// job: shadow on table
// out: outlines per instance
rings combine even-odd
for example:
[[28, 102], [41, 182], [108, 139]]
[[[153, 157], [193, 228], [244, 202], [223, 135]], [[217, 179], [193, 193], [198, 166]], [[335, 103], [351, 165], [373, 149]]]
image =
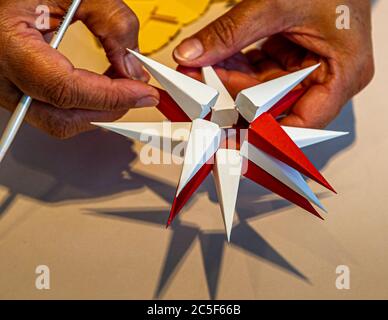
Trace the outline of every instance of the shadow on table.
[[[89, 132], [67, 141], [58, 141], [26, 125], [20, 132], [11, 150], [0, 168], [0, 183], [10, 191], [0, 205], [0, 220], [18, 195], [22, 195], [49, 204], [59, 204], [69, 201], [74, 202], [91, 201], [108, 196], [114, 196], [123, 191], [139, 192], [143, 188], [149, 188], [170, 203], [173, 199], [176, 187], [167, 184], [154, 178], [133, 172], [130, 167], [137, 157], [132, 148], [132, 143], [116, 134], [100, 131]], [[222, 263], [223, 252], [226, 243], [223, 232], [203, 232], [196, 226], [184, 223], [178, 218], [171, 228], [172, 235], [155, 295], [156, 299], [160, 297], [172, 281], [173, 277], [195, 241], [199, 239], [210, 297], [214, 299], [217, 295], [218, 281]], [[247, 219], [276, 212], [291, 205], [286, 201], [277, 198], [266, 201], [256, 201], [271, 193], [247, 181], [243, 181], [240, 190], [240, 197], [237, 209], [239, 221], [233, 232], [232, 245], [289, 273], [308, 283], [308, 278], [294, 267], [247, 223]], [[334, 141], [322, 143], [305, 151], [317, 168], [322, 169], [334, 156], [348, 147], [355, 141], [355, 121], [352, 104], [350, 102], [343, 110], [341, 114], [330, 126], [330, 130], [349, 131], [350, 135], [342, 137]], [[163, 227], [168, 216], [169, 208], [131, 208], [127, 210], [92, 210], [92, 214], [103, 216], [159, 225]], [[211, 201], [217, 201], [214, 185], [211, 179], [207, 179], [197, 193], [208, 193]], [[4, 113], [0, 113], [2, 129], [5, 124]], [[129, 178], [123, 178], [123, 172], [129, 171]], [[195, 196], [187, 206], [186, 211], [195, 200]]]

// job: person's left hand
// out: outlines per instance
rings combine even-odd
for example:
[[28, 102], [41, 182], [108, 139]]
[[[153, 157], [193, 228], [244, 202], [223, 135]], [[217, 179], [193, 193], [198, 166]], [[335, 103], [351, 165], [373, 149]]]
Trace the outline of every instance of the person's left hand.
[[[142, 66], [126, 49], [138, 50], [138, 40], [139, 22], [133, 11], [120, 0], [99, 1], [91, 0], [83, 0], [73, 20], [82, 21], [91, 32], [100, 40], [111, 66], [104, 75], [77, 68], [59, 51], [53, 49], [47, 42], [59, 25], [72, 1], [68, 0], [0, 0], [0, 106], [12, 112], [23, 94], [27, 94], [34, 99], [25, 119], [28, 123], [53, 136], [65, 139], [95, 128], [89, 122], [109, 122], [119, 119], [131, 108], [154, 106], [159, 103], [159, 95], [157, 90], [146, 83], [149, 79]], [[50, 24], [48, 29], [38, 28], [36, 11], [38, 6], [46, 3], [50, 13]]]

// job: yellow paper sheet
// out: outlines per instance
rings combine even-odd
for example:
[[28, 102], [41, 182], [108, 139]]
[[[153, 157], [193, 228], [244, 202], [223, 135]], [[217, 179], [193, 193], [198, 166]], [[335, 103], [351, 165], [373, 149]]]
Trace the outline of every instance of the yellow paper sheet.
[[183, 26], [196, 20], [205, 12], [211, 0], [198, 0], [194, 1], [180, 0], [125, 0], [126, 4], [138, 15], [141, 27], [139, 40], [140, 46], [140, 50], [145, 54], [149, 54], [159, 49], [168, 43], [180, 31]]
[[239, 1], [221, 0], [197, 0], [193, 1], [183, 0], [124, 0], [125, 3], [132, 9], [139, 19], [140, 25], [139, 43], [140, 49], [143, 54], [150, 54], [160, 49], [167, 44], [178, 34], [182, 27], [197, 20], [201, 15], [205, 13], [211, 2], [218, 2], [223, 1], [227, 4], [232, 4]]

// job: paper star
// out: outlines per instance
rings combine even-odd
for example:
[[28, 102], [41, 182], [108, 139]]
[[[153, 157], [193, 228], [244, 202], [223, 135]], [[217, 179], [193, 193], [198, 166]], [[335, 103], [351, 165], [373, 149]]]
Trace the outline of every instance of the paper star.
[[[141, 61], [146, 68], [168, 93], [161, 91], [161, 102], [158, 108], [171, 122], [171, 130], [165, 130], [165, 123], [93, 123], [96, 125], [133, 139], [140, 140], [143, 135], [159, 137], [165, 140], [178, 140], [186, 143], [182, 172], [167, 224], [168, 227], [211, 171], [214, 177], [225, 226], [228, 242], [230, 240], [240, 180], [241, 175], [246, 177], [299, 206], [320, 218], [322, 218], [312, 204], [325, 211], [324, 207], [305, 181], [302, 174], [334, 192], [331, 186], [307, 158], [300, 148], [316, 144], [348, 133], [280, 126], [276, 118], [293, 105], [304, 92], [303, 89], [291, 91], [320, 66], [316, 65], [242, 91], [238, 95], [236, 101], [232, 98], [212, 67], [203, 68], [203, 83], [182, 74], [136, 52], [129, 51]], [[188, 135], [178, 137], [173, 133], [183, 129], [188, 130]]]

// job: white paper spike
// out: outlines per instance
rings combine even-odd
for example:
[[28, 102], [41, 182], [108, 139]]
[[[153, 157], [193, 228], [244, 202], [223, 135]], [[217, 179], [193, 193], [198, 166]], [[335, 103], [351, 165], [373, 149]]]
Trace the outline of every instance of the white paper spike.
[[[297, 194], [325, 211], [324, 207], [298, 171], [246, 141], [241, 144], [240, 150], [235, 150], [233, 144], [246, 136], [246, 126], [233, 127], [240, 114], [250, 123], [272, 107], [320, 65], [317, 65], [269, 82], [242, 91], [234, 102], [212, 66], [203, 68], [203, 77], [206, 83], [201, 83], [137, 53], [129, 50], [133, 55], [139, 59], [150, 72], [170, 94], [188, 116], [192, 122], [182, 123], [167, 123], [171, 130], [166, 130], [165, 123], [93, 123], [93, 124], [133, 139], [150, 142], [154, 140], [171, 140], [172, 143], [164, 143], [157, 147], [174, 152], [171, 156], [184, 158], [176, 196], [168, 224], [169, 224], [194, 191], [203, 180], [205, 174], [213, 170], [218, 197], [220, 203], [228, 242], [230, 242], [240, 178], [244, 173], [244, 164], [248, 164], [247, 158], [277, 180], [277, 185], [281, 184], [293, 194]], [[283, 127], [286, 133], [300, 148], [338, 137], [348, 133], [298, 128]], [[210, 122], [204, 119], [211, 110], [212, 114]], [[174, 143], [178, 143], [179, 148], [170, 148]], [[148, 155], [149, 148], [143, 148], [144, 154]], [[285, 198], [293, 200], [288, 195], [284, 194]], [[220, 137], [224, 131], [228, 136]], [[163, 156], [163, 159], [172, 160]], [[209, 161], [215, 159], [214, 163]], [[181, 130], [181, 134], [176, 133]]]
[[147, 142], [150, 137], [161, 137], [159, 138], [175, 141], [188, 141], [190, 131], [192, 124], [191, 122], [183, 122], [181, 123], [169, 122], [146, 122], [142, 123], [132, 122], [124, 122], [102, 123], [92, 123], [92, 124], [119, 134], [129, 138], [135, 140], [143, 142]]
[[217, 101], [218, 94], [217, 90], [170, 68], [142, 55], [132, 50], [127, 50], [143, 63], [145, 67], [170, 95], [185, 113], [193, 120], [199, 118], [205, 118]]
[[288, 127], [282, 126], [285, 131], [296, 144], [300, 148], [320, 143], [329, 140], [333, 139], [349, 134], [348, 132], [340, 132], [323, 130], [311, 129]]
[[280, 181], [296, 192], [310, 201], [326, 212], [326, 210], [307, 184], [300, 173], [284, 163], [263, 152], [251, 144], [249, 142], [245, 141], [242, 146], [240, 151], [242, 156], [251, 161], [264, 170], [272, 176]]
[[205, 83], [211, 87], [215, 88], [219, 92], [219, 96], [216, 103], [213, 108], [213, 110], [226, 109], [235, 109], [235, 102], [213, 68], [213, 67], [209, 66], [202, 68], [202, 73]]
[[242, 158], [238, 150], [226, 149], [219, 149], [216, 154], [216, 158], [214, 170], [214, 177], [219, 201], [221, 206], [228, 242], [230, 242], [232, 228], [238, 192], [240, 181], [242, 166]]
[[261, 114], [268, 111], [271, 108], [284, 97], [294, 88], [299, 84], [309, 75], [321, 65], [319, 64], [285, 76], [281, 77], [242, 91], [239, 94], [236, 101], [237, 108], [240, 113], [247, 121], [252, 122]]
[[239, 115], [235, 105], [235, 102], [213, 68], [214, 67], [209, 66], [202, 69], [203, 78], [206, 84], [218, 90], [219, 94], [218, 98], [215, 105], [213, 106], [212, 115], [211, 121], [218, 124], [221, 128], [231, 127], [237, 123], [238, 117]]
[[193, 120], [193, 123], [189, 139], [185, 153], [185, 156], [180, 180], [177, 192], [177, 197], [183, 189], [201, 168], [215, 153], [219, 149], [221, 134], [221, 130], [218, 125], [208, 121], [200, 119]]

